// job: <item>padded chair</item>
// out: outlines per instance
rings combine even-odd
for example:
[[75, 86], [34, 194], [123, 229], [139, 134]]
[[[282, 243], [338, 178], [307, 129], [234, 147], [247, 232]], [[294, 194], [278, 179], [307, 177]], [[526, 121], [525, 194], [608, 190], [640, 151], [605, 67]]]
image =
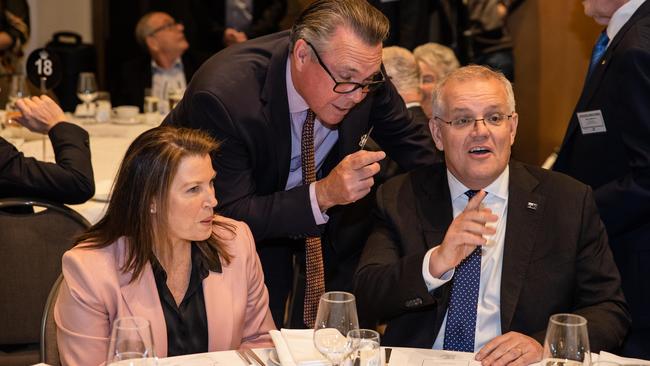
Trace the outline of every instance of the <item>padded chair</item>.
[[40, 350], [40, 362], [53, 366], [60, 366], [61, 364], [59, 356], [56, 335], [56, 326], [53, 315], [54, 307], [63, 277], [61, 274], [57, 279], [49, 293], [43, 313], [41, 325]]
[[0, 350], [0, 366], [27, 365], [39, 362], [39, 346], [43, 311], [50, 290], [61, 272], [61, 259], [64, 252], [72, 246], [74, 237], [88, 228], [89, 224], [81, 215], [62, 205], [45, 201], [25, 198], [0, 199], [0, 280]]

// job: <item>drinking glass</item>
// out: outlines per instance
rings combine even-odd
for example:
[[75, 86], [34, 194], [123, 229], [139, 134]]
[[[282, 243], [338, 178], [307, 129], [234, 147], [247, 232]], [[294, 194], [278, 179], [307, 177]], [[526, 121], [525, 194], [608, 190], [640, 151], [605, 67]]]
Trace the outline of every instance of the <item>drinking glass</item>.
[[550, 317], [545, 339], [542, 361], [542, 366], [590, 366], [591, 362], [590, 350], [587, 326], [587, 321], [584, 317], [573, 314], [555, 314]]
[[355, 297], [351, 294], [346, 292], [327, 292], [321, 296], [314, 327], [314, 344], [317, 350], [333, 363], [334, 366], [340, 365], [354, 351], [352, 340], [347, 337], [348, 332], [359, 328]]
[[113, 365], [137, 366], [144, 365], [151, 366], [156, 364], [152, 333], [149, 321], [141, 317], [121, 317], [114, 322], [109, 347], [106, 365]]
[[[77, 91], [77, 96], [84, 104], [86, 115], [90, 114], [90, 103], [94, 101], [98, 96], [98, 92], [97, 85], [94, 73], [90, 72], [81, 72], [79, 75]], [[88, 118], [91, 120], [94, 118]]]
[[28, 92], [25, 76], [24, 74], [14, 74], [11, 78], [11, 85], [9, 91], [8, 97], [8, 101], [5, 107], [7, 114], [7, 123], [10, 124], [14, 123], [20, 126], [18, 123], [12, 120], [21, 114], [16, 107], [15, 104], [18, 99], [26, 97], [29, 97], [29, 90]]
[[356, 329], [348, 332], [348, 337], [352, 343], [352, 348], [356, 350], [353, 354], [353, 364], [356, 366], [381, 366], [380, 340], [380, 336], [378, 332], [370, 329]]

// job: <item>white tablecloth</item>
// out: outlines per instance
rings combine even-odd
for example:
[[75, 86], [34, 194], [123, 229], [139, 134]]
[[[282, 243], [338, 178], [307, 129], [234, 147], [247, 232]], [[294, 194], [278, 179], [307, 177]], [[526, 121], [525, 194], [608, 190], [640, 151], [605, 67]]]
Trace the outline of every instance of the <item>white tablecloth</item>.
[[[92, 165], [93, 165], [96, 193], [94, 198], [83, 204], [69, 206], [78, 212], [90, 222], [95, 223], [102, 217], [105, 210], [108, 194], [118, 170], [119, 166], [128, 147], [137, 136], [146, 130], [156, 126], [151, 124], [139, 123], [124, 125], [125, 124], [103, 123], [97, 124], [80, 125], [89, 132]], [[31, 156], [41, 160], [54, 162], [54, 154], [50, 141], [47, 137], [24, 142], [19, 148], [27, 156]], [[43, 156], [43, 141], [45, 141], [45, 156]]]

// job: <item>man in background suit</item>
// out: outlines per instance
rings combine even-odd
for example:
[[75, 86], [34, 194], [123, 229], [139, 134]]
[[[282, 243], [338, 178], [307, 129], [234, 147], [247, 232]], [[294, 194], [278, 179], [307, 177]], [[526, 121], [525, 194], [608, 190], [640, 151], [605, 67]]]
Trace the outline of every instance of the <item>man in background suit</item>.
[[[384, 158], [384, 152], [360, 151], [360, 139], [374, 126], [372, 137], [405, 169], [432, 163], [435, 158], [434, 148], [423, 127], [411, 121], [404, 104], [391, 82], [385, 80], [381, 68], [382, 41], [388, 32], [388, 22], [382, 14], [362, 0], [317, 0], [304, 10], [291, 31], [273, 34], [230, 47], [216, 54], [198, 70], [179, 105], [173, 110], [164, 123], [204, 129], [222, 141], [221, 151], [212, 159], [216, 172], [215, 189], [219, 203], [216, 209], [226, 216], [245, 221], [251, 228], [256, 240], [270, 294], [270, 305], [276, 324], [282, 325], [287, 297], [294, 287], [290, 324], [293, 328], [308, 325], [316, 305], [308, 300], [308, 309], [303, 309], [302, 285], [291, 286], [294, 280], [294, 253], [298, 264], [304, 264], [305, 237], [321, 237], [322, 249], [310, 253], [323, 255], [326, 289], [348, 289], [363, 242], [349, 245], [343, 227], [349, 219], [362, 220], [366, 217], [345, 217], [345, 207], [367, 195], [373, 184], [373, 177], [379, 170], [378, 161]], [[301, 153], [301, 140], [306, 130], [305, 151], [313, 147], [313, 158]], [[310, 164], [314, 164], [315, 182], [307, 180]], [[309, 292], [310, 300], [320, 291]], [[313, 132], [303, 128], [313, 124]], [[315, 268], [307, 265], [307, 274]]]
[[511, 146], [514, 141], [518, 122], [512, 86], [503, 75], [481, 66], [468, 66], [455, 71], [442, 81], [434, 95], [434, 116], [430, 124], [436, 146], [445, 153], [445, 163], [419, 169], [388, 181], [377, 190], [378, 220], [364, 250], [354, 282], [360, 316], [389, 322], [382, 342], [390, 345], [478, 352], [476, 359], [484, 365], [503, 364], [530, 364], [541, 360], [544, 336], [549, 316], [556, 313], [570, 312], [584, 316], [588, 321], [591, 351], [611, 350], [620, 345], [630, 322], [620, 285], [620, 279], [589, 187], [566, 176], [510, 160]]
[[621, 352], [624, 356], [650, 358], [650, 276], [650, 102], [650, 71], [650, 2], [642, 0], [617, 0], [607, 1], [589, 0], [583, 2], [586, 15], [593, 17], [598, 23], [607, 27], [602, 33], [587, 76], [581, 96], [572, 115], [556, 162], [553, 169], [567, 174], [593, 187], [597, 206], [608, 233], [610, 245], [622, 277], [622, 286], [632, 314], [632, 327]]
[[135, 105], [143, 108], [145, 96], [145, 89], [151, 89], [151, 95], [157, 97], [162, 108], [162, 113], [168, 112], [167, 101], [169, 95], [173, 92], [181, 94], [198, 66], [191, 54], [186, 52], [189, 46], [184, 34], [184, 25], [177, 22], [169, 14], [162, 12], [152, 12], [144, 15], [137, 23], [135, 31], [136, 40], [144, 52], [136, 58], [126, 62], [121, 69], [116, 89], [112, 94], [114, 105]]

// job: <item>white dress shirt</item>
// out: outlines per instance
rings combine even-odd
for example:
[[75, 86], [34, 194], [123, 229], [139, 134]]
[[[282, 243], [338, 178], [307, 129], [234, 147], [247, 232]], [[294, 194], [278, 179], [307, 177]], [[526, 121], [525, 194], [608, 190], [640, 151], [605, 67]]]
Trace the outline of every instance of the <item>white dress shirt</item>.
[[169, 112], [169, 105], [167, 102], [170, 94], [182, 95], [187, 86], [186, 81], [183, 63], [179, 57], [168, 70], [161, 67], [153, 60], [151, 62], [152, 77], [151, 86], [151, 96], [156, 96], [160, 102], [158, 106], [161, 114], [165, 114]]
[[[482, 202], [482, 206], [491, 209], [493, 214], [498, 215], [498, 222], [489, 224], [495, 227], [497, 233], [485, 238], [489, 241], [483, 247], [481, 261], [481, 269], [477, 311], [476, 330], [474, 348], [475, 352], [479, 350], [488, 342], [497, 336], [501, 335], [500, 298], [503, 252], [507, 218], [509, 167], [506, 168], [499, 177], [484, 189], [488, 193]], [[447, 177], [450, 190], [454, 219], [465, 209], [469, 199], [465, 194], [468, 189], [447, 170]], [[434, 247], [426, 253], [422, 268], [423, 276], [429, 292], [433, 291], [453, 278], [454, 269], [445, 273], [439, 278], [433, 277], [429, 271], [429, 262], [432, 252], [439, 247]], [[433, 349], [443, 349], [444, 337], [447, 318], [446, 313], [442, 325], [433, 345]]]
[[[287, 60], [286, 69], [286, 80], [289, 112], [291, 121], [291, 152], [290, 169], [285, 189], [288, 190], [297, 186], [302, 185], [302, 172], [301, 149], [302, 127], [306, 118], [309, 107], [307, 103], [297, 91], [294, 86], [292, 80], [290, 64], [290, 60]], [[323, 125], [317, 117], [314, 122], [314, 154], [316, 173], [320, 170], [327, 156], [338, 139], [338, 130], [329, 128]], [[329, 217], [321, 211], [317, 201], [315, 190], [315, 185], [313, 182], [309, 187], [311, 206], [315, 220], [318, 225], [324, 224], [328, 221]]]
[[630, 0], [614, 12], [611, 18], [606, 30], [609, 41], [608, 46], [620, 30], [628, 21], [636, 11], [646, 0]]

